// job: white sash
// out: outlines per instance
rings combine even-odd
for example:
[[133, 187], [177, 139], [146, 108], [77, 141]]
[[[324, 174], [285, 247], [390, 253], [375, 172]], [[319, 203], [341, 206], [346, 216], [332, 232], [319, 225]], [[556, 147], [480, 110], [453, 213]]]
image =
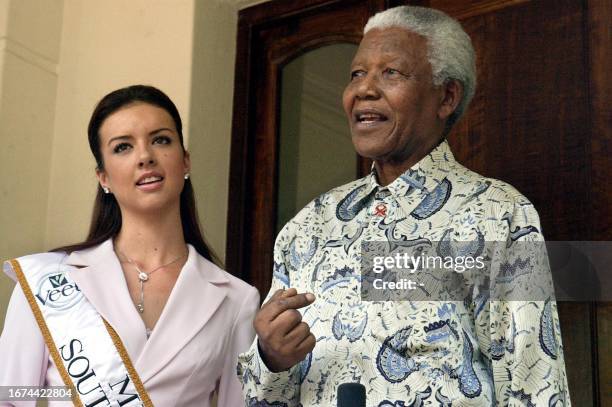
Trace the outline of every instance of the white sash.
[[153, 405], [138, 376], [121, 341], [115, 331], [98, 313], [70, 277], [68, 272], [77, 268], [61, 263], [66, 256], [62, 253], [42, 253], [19, 258], [4, 263], [4, 271], [19, 282], [31, 307], [53, 359], [65, 383], [72, 391], [72, 400], [75, 405], [89, 407], [123, 406], [130, 407]]

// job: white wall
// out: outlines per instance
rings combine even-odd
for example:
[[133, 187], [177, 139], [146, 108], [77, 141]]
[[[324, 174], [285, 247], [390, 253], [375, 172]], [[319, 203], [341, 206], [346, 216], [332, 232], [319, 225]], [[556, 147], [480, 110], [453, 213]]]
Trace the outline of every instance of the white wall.
[[[59, 57], [63, 0], [39, 0], [19, 1], [0, 0], [0, 139], [2, 147], [0, 151], [0, 258], [4, 259], [34, 251], [41, 251], [45, 246], [45, 233], [49, 192], [49, 174], [52, 157], [51, 153], [54, 135], [54, 109], [57, 85], [57, 65]], [[0, 305], [6, 301], [13, 285], [7, 277], [0, 277]], [[0, 306], [0, 325], [4, 319], [4, 307]]]
[[192, 93], [189, 115], [190, 148], [192, 156], [192, 179], [197, 195], [198, 210], [206, 238], [221, 259], [225, 258], [229, 170], [234, 81], [234, 70], [238, 11], [232, 1], [196, 1], [195, 11], [194, 40], [191, 86]]
[[52, 160], [50, 174], [50, 188], [45, 243], [49, 247], [82, 240], [86, 232], [96, 186], [95, 163], [88, 148], [86, 130], [89, 117], [97, 101], [105, 94], [114, 89], [136, 83], [150, 84], [163, 90], [173, 99], [187, 124], [190, 94], [193, 39], [193, 0], [178, 0], [82, 1], [65, 1], [61, 46]]
[[[87, 143], [86, 127], [95, 103], [105, 94], [119, 87], [137, 83], [151, 84], [164, 90], [177, 105], [184, 121], [184, 131], [193, 162], [192, 178], [205, 234], [214, 251], [224, 260], [225, 248], [235, 45], [238, 7], [248, 5], [250, 1], [218, 0], [0, 0], [0, 186], [0, 260], [83, 240], [88, 228], [96, 185], [94, 173], [95, 164]], [[12, 285], [8, 278], [0, 276], [0, 327]]]

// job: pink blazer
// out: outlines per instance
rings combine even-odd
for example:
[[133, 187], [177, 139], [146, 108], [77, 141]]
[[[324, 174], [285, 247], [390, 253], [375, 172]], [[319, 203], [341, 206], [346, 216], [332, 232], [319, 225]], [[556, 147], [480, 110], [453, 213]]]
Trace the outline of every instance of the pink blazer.
[[[69, 273], [85, 296], [118, 333], [151, 399], [156, 406], [209, 406], [214, 392], [218, 390], [218, 407], [244, 406], [244, 400], [240, 384], [236, 376], [237, 355], [248, 349], [254, 337], [252, 322], [259, 305], [259, 294], [255, 288], [220, 269], [197, 253], [193, 247], [189, 245], [189, 255], [157, 324], [148, 340], [143, 322], [130, 298], [121, 267], [110, 240], [88, 250], [73, 252], [65, 262], [82, 268]], [[0, 385], [8, 386], [41, 385], [64, 385], [56, 368], [50, 359], [48, 350], [21, 288], [17, 286], [12, 295], [7, 312], [4, 329], [0, 338]], [[0, 405], [33, 406], [35, 402], [18, 402], [7, 404]], [[49, 407], [72, 405], [68, 402], [49, 402]]]

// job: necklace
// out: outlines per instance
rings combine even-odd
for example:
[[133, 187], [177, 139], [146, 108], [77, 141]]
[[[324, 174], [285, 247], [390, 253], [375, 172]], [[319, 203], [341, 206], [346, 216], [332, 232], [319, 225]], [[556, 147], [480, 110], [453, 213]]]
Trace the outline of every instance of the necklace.
[[159, 266], [156, 268], [148, 272], [144, 272], [138, 265], [138, 264], [123, 253], [119, 252], [126, 260], [129, 263], [134, 266], [137, 272], [140, 283], [140, 301], [136, 305], [137, 310], [142, 314], [144, 311], [144, 283], [148, 281], [151, 275], [156, 271], [172, 264], [185, 257], [187, 255], [182, 255], [169, 262]]

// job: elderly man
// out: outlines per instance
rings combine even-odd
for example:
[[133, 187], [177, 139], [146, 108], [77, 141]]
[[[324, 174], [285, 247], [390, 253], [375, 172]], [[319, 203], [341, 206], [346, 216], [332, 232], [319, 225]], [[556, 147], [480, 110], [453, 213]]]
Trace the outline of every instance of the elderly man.
[[[455, 20], [436, 10], [404, 6], [387, 10], [372, 17], [364, 28], [364, 35], [351, 66], [351, 78], [342, 99], [356, 152], [375, 161], [371, 175], [332, 190], [316, 198], [285, 226], [277, 238], [274, 254], [275, 263], [272, 287], [268, 299], [254, 320], [258, 337], [249, 351], [240, 356], [238, 369], [248, 406], [336, 406], [337, 389], [341, 383], [358, 382], [366, 387], [367, 406], [476, 405], [570, 405], [555, 300], [508, 301], [479, 294], [459, 301], [366, 301], [362, 294], [362, 243], [395, 240], [404, 242], [478, 239], [489, 242], [502, 242], [503, 249], [524, 242], [542, 242], [537, 212], [528, 200], [508, 184], [473, 173], [456, 162], [444, 137], [465, 111], [475, 90], [474, 52], [469, 37]], [[519, 284], [521, 276], [510, 273], [527, 261], [507, 266], [502, 281]]]

